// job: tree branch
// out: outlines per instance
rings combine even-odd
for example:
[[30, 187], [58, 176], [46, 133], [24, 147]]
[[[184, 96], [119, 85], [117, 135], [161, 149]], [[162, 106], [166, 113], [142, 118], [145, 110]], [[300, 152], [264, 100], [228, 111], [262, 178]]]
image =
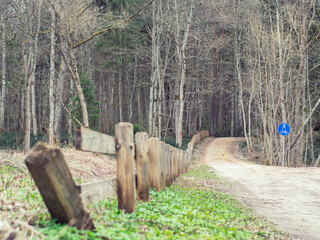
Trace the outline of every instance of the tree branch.
[[99, 30], [101, 31], [96, 32], [86, 39], [74, 45], [73, 46], [74, 49], [85, 43], [89, 41], [95, 37], [101, 34], [109, 31], [121, 25], [122, 24], [127, 22], [133, 18], [137, 15], [144, 9], [151, 5], [155, 0], [151, 0], [151, 1], [138, 10], [132, 15], [127, 18], [124, 19], [113, 26], [110, 27], [105, 29]]
[[295, 146], [297, 142], [298, 138], [299, 138], [303, 131], [305, 126], [309, 121], [316, 109], [319, 106], [320, 102], [320, 97], [317, 102], [306, 119], [303, 123], [298, 132], [298, 133], [295, 138], [291, 145], [290, 150], [292, 150]]

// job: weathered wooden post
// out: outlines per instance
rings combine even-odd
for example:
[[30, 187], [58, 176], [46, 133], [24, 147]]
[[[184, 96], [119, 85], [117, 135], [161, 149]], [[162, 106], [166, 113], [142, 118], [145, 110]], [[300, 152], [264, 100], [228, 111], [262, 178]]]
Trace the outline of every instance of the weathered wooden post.
[[174, 180], [178, 177], [179, 173], [179, 150], [177, 148], [173, 148], [174, 153], [173, 164], [173, 168]]
[[185, 150], [185, 159], [186, 167], [186, 171], [188, 168], [189, 163], [188, 160], [188, 150], [189, 149]]
[[130, 213], [135, 211], [135, 204], [134, 191], [135, 187], [134, 182], [134, 155], [133, 132], [133, 127], [131, 123], [126, 123], [122, 122], [115, 125], [115, 145], [116, 149], [117, 169], [117, 187], [118, 205], [118, 209], [122, 209], [126, 213]]
[[187, 171], [187, 151], [183, 151], [183, 172], [186, 173]]
[[166, 155], [166, 145], [165, 143], [161, 141], [160, 144], [160, 159], [159, 157], [161, 167], [160, 178], [160, 190], [165, 191], [166, 181], [167, 162]]
[[185, 173], [185, 153], [182, 149], [182, 173]]
[[87, 229], [94, 230], [94, 225], [88, 213], [85, 211], [79, 194], [66, 163], [60, 150], [56, 148], [52, 148], [43, 143], [38, 143], [31, 151], [25, 160], [26, 165], [32, 176], [53, 219], [57, 219], [61, 223], [67, 223], [80, 229]]
[[179, 150], [179, 173], [181, 174], [185, 173], [183, 171], [183, 166], [184, 162], [183, 157], [183, 150]]
[[168, 144], [164, 144], [164, 163], [165, 161], [164, 168], [165, 166], [164, 173], [165, 178], [164, 176], [164, 178], [165, 186], [170, 187], [170, 165], [169, 150], [169, 146]]
[[172, 185], [170, 184], [173, 184], [174, 180], [173, 173], [173, 147], [169, 145], [168, 146], [168, 164], [169, 162], [168, 168], [169, 172], [168, 175], [168, 179], [169, 177], [167, 184], [168, 187]]
[[188, 169], [191, 163], [190, 158], [190, 149], [188, 148], [186, 152], [187, 156], [186, 155], [187, 161], [187, 167]]
[[140, 200], [145, 202], [149, 201], [149, 168], [148, 147], [148, 134], [144, 132], [138, 132], [135, 136], [135, 140], [136, 160], [137, 184], [137, 200], [140, 201]]
[[149, 184], [151, 188], [155, 188], [158, 192], [160, 189], [160, 181], [161, 167], [159, 158], [160, 152], [160, 143], [158, 139], [153, 137], [148, 139], [148, 146], [149, 166]]

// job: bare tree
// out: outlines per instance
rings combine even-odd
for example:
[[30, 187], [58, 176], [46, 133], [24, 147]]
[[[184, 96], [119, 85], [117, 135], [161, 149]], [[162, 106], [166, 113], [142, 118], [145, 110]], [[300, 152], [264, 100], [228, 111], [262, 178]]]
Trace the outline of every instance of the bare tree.
[[6, 85], [6, 77], [7, 73], [6, 62], [6, 24], [4, 18], [4, 13], [1, 13], [1, 19], [0, 17], [1, 24], [1, 28], [2, 32], [1, 37], [2, 59], [1, 78], [1, 83], [0, 102], [0, 130], [3, 130], [4, 128], [4, 113], [5, 105]]

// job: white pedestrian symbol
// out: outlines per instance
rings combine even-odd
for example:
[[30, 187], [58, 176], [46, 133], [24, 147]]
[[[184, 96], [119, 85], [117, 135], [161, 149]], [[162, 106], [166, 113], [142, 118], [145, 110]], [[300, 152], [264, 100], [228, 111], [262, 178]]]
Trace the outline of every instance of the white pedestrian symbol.
[[280, 134], [285, 135], [289, 134], [288, 133], [288, 131], [286, 129], [286, 125], [284, 124], [282, 125], [282, 129], [280, 133]]

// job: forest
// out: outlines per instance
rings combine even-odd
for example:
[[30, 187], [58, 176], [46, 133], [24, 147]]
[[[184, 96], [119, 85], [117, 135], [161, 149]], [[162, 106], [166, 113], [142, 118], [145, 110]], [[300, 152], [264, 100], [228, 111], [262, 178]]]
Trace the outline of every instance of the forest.
[[102, 0], [0, 0], [0, 79], [0, 148], [17, 149], [28, 152], [37, 140], [47, 141], [50, 145], [71, 146], [75, 127], [84, 126], [113, 136], [117, 122], [132, 122], [135, 131], [147, 131], [150, 137], [173, 140], [180, 147], [185, 139], [202, 130], [208, 130], [213, 137], [244, 137], [243, 149], [252, 160], [265, 165], [282, 165], [282, 140], [277, 130], [280, 123], [290, 124], [291, 132], [285, 139], [285, 166], [320, 166], [320, 43], [320, 1], [264, 0]]

